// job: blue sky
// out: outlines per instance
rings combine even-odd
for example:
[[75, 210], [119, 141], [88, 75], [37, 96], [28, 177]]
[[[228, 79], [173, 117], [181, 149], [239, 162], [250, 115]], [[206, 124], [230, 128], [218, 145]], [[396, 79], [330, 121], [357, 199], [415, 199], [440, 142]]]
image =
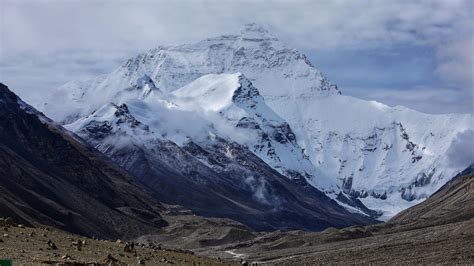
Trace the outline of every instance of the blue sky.
[[393, 47], [380, 49], [344, 50], [304, 50], [310, 60], [314, 64], [330, 78], [336, 82], [344, 94], [370, 100], [376, 100], [393, 106], [402, 105], [428, 113], [472, 112], [472, 94], [469, 98], [469, 90], [462, 84], [456, 84], [445, 80], [437, 72], [438, 63], [435, 48], [411, 45], [401, 45]]
[[307, 51], [310, 60], [329, 76], [334, 77], [342, 87], [367, 87], [374, 88], [381, 87], [395, 89], [406, 89], [418, 84], [436, 84], [440, 80], [433, 75], [436, 68], [435, 52], [431, 49], [427, 49], [423, 47], [409, 46], [399, 46], [388, 49], [367, 49], [355, 51], [351, 50]]
[[249, 22], [256, 22], [266, 27], [288, 45], [304, 52], [317, 68], [338, 84], [343, 93], [366, 99], [377, 100], [390, 105], [403, 105], [428, 113], [473, 112], [473, 1], [467, 0], [393, 1], [362, 0], [356, 1], [343, 0], [327, 1], [219, 1], [215, 0], [197, 1], [119, 1], [101, 0], [96, 1], [52, 0], [37, 1], [31, 0], [0, 0], [0, 81], [8, 85], [22, 97], [33, 104], [37, 104], [42, 95], [70, 80], [83, 79], [110, 72], [129, 57], [159, 45], [193, 42], [207, 37], [238, 32], [242, 25]]

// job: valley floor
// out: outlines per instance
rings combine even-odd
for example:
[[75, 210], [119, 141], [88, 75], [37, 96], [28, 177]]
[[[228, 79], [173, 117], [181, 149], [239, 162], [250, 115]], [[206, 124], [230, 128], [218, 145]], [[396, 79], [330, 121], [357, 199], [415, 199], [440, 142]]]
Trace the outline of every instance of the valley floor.
[[[280, 242], [280, 244], [287, 244], [287, 248], [271, 250], [271, 247], [262, 247], [249, 250], [246, 257], [251, 261], [256, 261], [263, 264], [283, 264], [287, 265], [300, 264], [310, 265], [321, 264], [390, 264], [394, 263], [399, 264], [474, 264], [474, 220], [449, 224], [398, 232], [386, 232], [367, 237], [342, 241], [330, 241], [326, 243], [320, 243], [318, 237], [305, 236], [299, 237], [299, 241]], [[241, 249], [235, 253], [245, 253], [245, 249]]]
[[257, 262], [261, 264], [307, 265], [332, 264], [342, 265], [353, 264], [416, 264], [451, 264], [474, 265], [474, 166], [471, 166], [450, 181], [438, 191], [425, 201], [398, 214], [388, 222], [362, 227], [354, 226], [341, 229], [329, 228], [321, 232], [304, 232], [300, 231], [284, 232], [274, 232], [260, 235], [253, 239], [213, 250], [237, 258], [243, 258], [251, 262]]
[[[167, 249], [152, 245], [136, 245], [133, 252], [124, 251], [125, 243], [121, 241], [111, 241], [92, 239], [68, 233], [54, 229], [21, 227], [14, 225], [0, 225], [0, 259], [10, 258], [14, 264], [45, 264], [68, 263], [72, 265], [84, 265], [88, 264], [107, 265], [112, 262], [116, 265], [129, 264], [163, 265], [167, 264], [190, 265], [239, 265], [238, 261], [243, 260], [260, 265], [280, 265], [355, 264], [420, 264], [474, 264], [474, 218], [463, 221], [427, 226], [427, 224], [382, 224], [365, 227], [351, 227], [343, 229], [330, 228], [322, 232], [316, 233], [298, 231], [288, 232], [279, 231], [257, 235], [249, 240], [240, 241], [206, 248], [192, 248], [196, 254], [176, 249]], [[191, 233], [187, 241], [203, 243], [202, 239], [191, 239], [201, 234]], [[79, 251], [75, 244], [79, 241], [86, 241]], [[50, 239], [58, 249], [53, 249], [47, 244]], [[182, 243], [169, 246], [187, 246]]]
[[[224, 261], [207, 257], [192, 254], [178, 250], [166, 250], [156, 247], [135, 246], [133, 252], [128, 252], [124, 251], [125, 243], [120, 241], [116, 242], [92, 239], [60, 231], [55, 229], [41, 228], [33, 228], [25, 227], [21, 228], [15, 225], [7, 226], [0, 226], [0, 260], [5, 259], [10, 259], [14, 265], [37, 265], [66, 263], [66, 265], [136, 265], [142, 263], [146, 265], [169, 265], [173, 264], [182, 265], [238, 265], [238, 263], [230, 261]], [[85, 245], [82, 245], [81, 250], [77, 250], [77, 241], [85, 241]], [[50, 240], [57, 248], [53, 249], [47, 244]]]

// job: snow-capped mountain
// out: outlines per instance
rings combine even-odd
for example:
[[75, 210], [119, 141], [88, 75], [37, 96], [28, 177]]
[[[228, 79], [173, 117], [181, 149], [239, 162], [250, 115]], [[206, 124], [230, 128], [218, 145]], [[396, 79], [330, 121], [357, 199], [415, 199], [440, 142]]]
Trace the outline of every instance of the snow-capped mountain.
[[296, 137], [288, 123], [267, 106], [264, 99], [260, 94], [257, 88], [241, 73], [234, 74], [211, 74], [202, 76], [189, 84], [173, 92], [173, 101], [184, 108], [202, 113], [218, 113], [225, 119], [225, 123], [230, 123], [231, 128], [237, 128], [248, 137], [239, 141], [249, 147], [251, 151], [261, 158], [268, 164], [281, 173], [293, 179], [304, 179], [321, 189], [333, 192], [338, 190], [336, 183], [320, 174], [310, 161], [296, 141]]
[[[294, 229], [320, 230], [330, 226], [340, 227], [356, 224], [366, 224], [374, 221], [370, 218], [362, 215], [350, 213], [317, 189], [307, 183], [306, 179], [296, 176], [291, 180], [277, 172], [248, 149], [258, 149], [269, 153], [263, 159], [274, 164], [278, 158], [273, 147], [274, 138], [289, 145], [274, 148], [294, 150], [302, 161], [297, 165], [286, 164], [276, 165], [281, 173], [295, 171], [284, 167], [311, 167], [309, 160], [304, 160], [291, 136], [287, 125], [265, 105], [257, 89], [241, 74], [206, 75], [169, 96], [175, 103], [163, 99], [163, 95], [153, 92], [146, 97], [126, 100], [119, 105], [114, 103], [106, 104], [91, 114], [66, 126], [134, 175], [136, 179], [154, 192], [156, 197], [164, 202], [183, 205], [200, 215], [232, 218], [259, 230]], [[252, 121], [257, 129], [237, 125], [245, 120]], [[254, 146], [244, 146], [232, 140], [237, 139]], [[199, 108], [207, 100], [206, 110]], [[265, 134], [272, 135], [263, 138]]]
[[[262, 27], [249, 23], [236, 35], [227, 35], [208, 39], [192, 44], [156, 48], [131, 59], [111, 73], [88, 81], [71, 82], [63, 86], [39, 109], [87, 139], [94, 134], [92, 143], [105, 149], [110, 142], [118, 143], [120, 139], [101, 138], [102, 131], [121, 131], [120, 123], [138, 124], [125, 130], [132, 130], [137, 143], [149, 143], [156, 139], [171, 141], [182, 147], [190, 140], [206, 146], [210, 136], [233, 141], [246, 146], [266, 163], [289, 178], [300, 180], [328, 193], [334, 200], [342, 193], [354, 201], [357, 197], [369, 208], [380, 210], [388, 217], [426, 198], [461, 170], [450, 167], [446, 153], [451, 143], [458, 133], [471, 128], [471, 116], [466, 114], [429, 115], [402, 107], [390, 107], [374, 101], [366, 101], [343, 95], [336, 86], [311, 64], [303, 54], [286, 46]], [[137, 122], [116, 117], [116, 109], [124, 105]]]

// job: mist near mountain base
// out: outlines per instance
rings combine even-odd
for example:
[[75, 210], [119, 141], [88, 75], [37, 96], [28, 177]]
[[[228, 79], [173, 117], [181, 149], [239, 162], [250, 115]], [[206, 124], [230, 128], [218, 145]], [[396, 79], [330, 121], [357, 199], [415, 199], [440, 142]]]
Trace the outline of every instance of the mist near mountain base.
[[450, 147], [447, 152], [448, 156], [451, 166], [456, 167], [466, 167], [474, 162], [474, 130], [465, 130], [465, 131], [458, 133], [456, 137], [452, 142]]

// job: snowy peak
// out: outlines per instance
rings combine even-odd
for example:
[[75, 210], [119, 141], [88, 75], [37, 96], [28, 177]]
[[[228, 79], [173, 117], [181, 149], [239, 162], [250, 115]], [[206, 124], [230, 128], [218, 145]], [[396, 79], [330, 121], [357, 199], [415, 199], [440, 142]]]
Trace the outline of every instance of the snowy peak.
[[218, 112], [232, 105], [235, 91], [240, 87], [240, 73], [235, 74], [213, 74], [205, 75], [199, 78], [185, 86], [173, 92], [172, 95], [178, 97], [172, 101], [177, 102], [179, 106], [183, 106], [187, 109], [202, 109], [205, 111], [211, 111]]
[[279, 40], [275, 37], [268, 31], [263, 27], [255, 23], [251, 23], [244, 25], [244, 26], [240, 31], [240, 36], [242, 40], [251, 41], [257, 41], [270, 40], [277, 41]]
[[237, 104], [247, 104], [249, 108], [254, 108], [258, 101], [263, 101], [263, 99], [258, 90], [243, 74], [239, 74], [238, 78], [239, 82], [239, 86], [234, 92], [232, 97], [232, 101]]
[[243, 108], [255, 109], [258, 104], [263, 104], [263, 98], [256, 87], [254, 87], [250, 80], [240, 73], [233, 74], [211, 74], [203, 76], [180, 89], [173, 92], [172, 95], [178, 98], [171, 99], [179, 104], [178, 105], [189, 109], [198, 108], [206, 111], [221, 112], [229, 108], [233, 105]]
[[[129, 127], [134, 128], [143, 124], [135, 118], [130, 112], [128, 106], [125, 104], [117, 105], [112, 103], [112, 106], [117, 110], [113, 113], [116, 118], [116, 124], [118, 125], [126, 123]], [[141, 127], [145, 130], [149, 130], [147, 126], [145, 126]]]
[[[296, 50], [287, 47], [265, 29], [255, 24], [247, 24], [242, 30], [240, 35], [227, 35], [208, 39], [192, 44], [162, 47], [156, 48], [128, 60], [124, 64], [108, 75], [101, 76], [87, 81], [71, 82], [61, 87], [55, 95], [46, 100], [42, 110], [54, 119], [67, 123], [88, 114], [109, 102], [122, 102], [130, 99], [145, 98], [154, 93], [170, 93], [181, 88], [205, 75], [229, 73], [241, 73], [258, 88], [261, 95], [267, 99], [267, 103], [281, 115], [273, 102], [279, 99], [295, 99], [303, 97], [316, 97], [340, 93], [336, 85], [331, 82], [317, 69], [312, 66], [305, 55]], [[288, 102], [289, 105], [297, 105], [297, 102]]]
[[142, 123], [135, 118], [131, 113], [127, 104], [124, 103], [120, 104], [111, 103], [103, 106], [88, 116], [78, 120], [71, 124], [67, 125], [68, 129], [76, 133], [80, 136], [87, 136], [97, 141], [110, 141], [110, 137], [128, 135], [138, 136], [139, 135], [149, 135], [149, 126]]
[[226, 122], [240, 130], [244, 130], [246, 135], [251, 136], [241, 143], [245, 144], [253, 152], [276, 170], [292, 179], [297, 179], [299, 183], [306, 184], [311, 183], [324, 191], [334, 191], [336, 187], [335, 183], [321, 175], [311, 163], [298, 143], [295, 135], [289, 124], [270, 108], [266, 103], [264, 98], [259, 91], [246, 76], [240, 73], [233, 74], [212, 74], [203, 76], [180, 89], [173, 92], [174, 97], [173, 101], [179, 106], [185, 109], [198, 111], [213, 112], [224, 118]]

